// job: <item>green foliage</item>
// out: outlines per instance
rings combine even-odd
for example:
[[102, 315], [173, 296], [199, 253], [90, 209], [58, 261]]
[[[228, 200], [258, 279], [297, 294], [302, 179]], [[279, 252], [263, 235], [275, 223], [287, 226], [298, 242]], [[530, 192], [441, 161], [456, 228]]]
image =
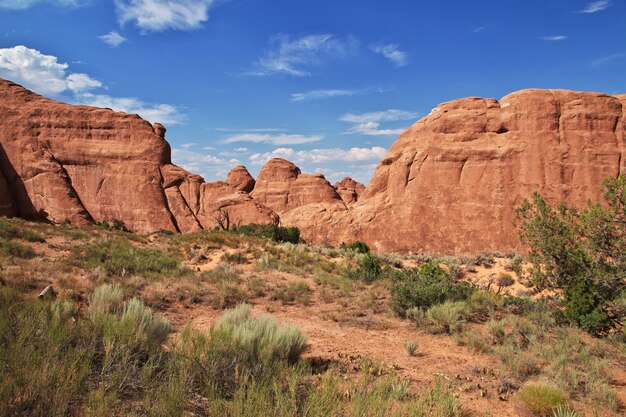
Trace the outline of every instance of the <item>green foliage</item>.
[[32, 247], [23, 244], [19, 242], [8, 240], [0, 240], [0, 254], [2, 254], [13, 257], [25, 259], [29, 259], [34, 258], [36, 254]]
[[380, 260], [378, 257], [370, 253], [366, 253], [358, 256], [356, 268], [348, 269], [348, 276], [353, 279], [357, 279], [365, 281], [367, 283], [371, 283], [379, 279], [383, 271]]
[[437, 304], [429, 308], [426, 312], [426, 318], [432, 331], [436, 333], [449, 333], [447, 334], [457, 333], [461, 328], [465, 320], [464, 318], [467, 308], [467, 304], [461, 301], [457, 302], [447, 301], [441, 304]]
[[415, 356], [417, 352], [417, 348], [418, 346], [416, 341], [414, 340], [407, 340], [405, 344], [405, 349], [409, 356]]
[[613, 298], [626, 287], [626, 177], [607, 179], [603, 182], [605, 205], [590, 203], [581, 211], [560, 205], [554, 210], [538, 193], [533, 194], [532, 201], [526, 200], [517, 210], [517, 221], [522, 241], [530, 246], [531, 277], [539, 288], [563, 289], [564, 301], [564, 314], [567, 319], [593, 334], [601, 334], [613, 327], [620, 327], [625, 311], [615, 308]]
[[236, 233], [259, 238], [266, 238], [279, 243], [288, 242], [296, 244], [300, 242], [300, 230], [296, 227], [284, 227], [273, 225], [250, 224], [237, 227], [234, 231]]
[[129, 232], [129, 229], [126, 227], [124, 222], [120, 220], [116, 219], [114, 219], [106, 220], [106, 219], [95, 223], [97, 226], [108, 230], [116, 230], [125, 232]]
[[558, 407], [566, 407], [568, 404], [568, 400], [565, 394], [560, 390], [551, 386], [537, 383], [530, 383], [523, 386], [519, 393], [520, 398], [529, 410], [540, 416], [550, 416]]
[[582, 417], [580, 413], [567, 407], [563, 406], [557, 406], [553, 411], [552, 417]]
[[295, 361], [306, 348], [306, 337], [295, 326], [280, 326], [274, 318], [268, 315], [257, 317], [251, 316], [251, 307], [246, 304], [242, 304], [232, 310], [226, 311], [212, 330], [211, 337], [231, 341], [239, 348], [243, 349], [250, 357], [251, 362], [266, 361], [277, 359]]
[[475, 290], [469, 284], [462, 282], [456, 282], [436, 263], [431, 261], [426, 263], [418, 270], [414, 270], [406, 272], [402, 271], [395, 272], [392, 276], [393, 285], [391, 290], [392, 298], [392, 307], [399, 315], [404, 315], [407, 310], [415, 307], [425, 310], [436, 304], [440, 304], [446, 301], [460, 301], [467, 300]]
[[16, 224], [6, 219], [0, 219], [0, 239], [21, 239], [26, 240], [30, 242], [36, 242], [43, 243], [46, 241], [44, 236], [30, 229], [22, 226], [24, 225]]
[[180, 262], [170, 255], [155, 249], [145, 249], [134, 246], [126, 240], [119, 238], [106, 238], [85, 246], [79, 246], [72, 248], [72, 261], [81, 266], [91, 268], [102, 267], [108, 275], [123, 276], [135, 274], [146, 275], [159, 275], [164, 274], [177, 275], [182, 272]]
[[371, 252], [368, 246], [368, 245], [361, 241], [356, 241], [349, 244], [343, 243], [340, 246], [341, 249], [353, 251], [357, 253], [361, 253], [363, 254]]

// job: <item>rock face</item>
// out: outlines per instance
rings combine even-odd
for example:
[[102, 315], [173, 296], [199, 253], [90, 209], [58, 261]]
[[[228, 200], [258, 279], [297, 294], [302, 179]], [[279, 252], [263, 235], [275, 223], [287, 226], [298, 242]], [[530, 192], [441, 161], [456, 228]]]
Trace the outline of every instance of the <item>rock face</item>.
[[228, 174], [226, 181], [227, 184], [236, 189], [244, 192], [249, 193], [253, 190], [255, 185], [255, 181], [246, 168], [246, 167], [240, 165], [233, 168]]
[[321, 203], [332, 205], [341, 210], [346, 209], [340, 196], [322, 174], [302, 174], [299, 168], [290, 162], [279, 158], [274, 158], [267, 162], [259, 173], [254, 189], [251, 194], [254, 199], [272, 209], [280, 215], [296, 208], [310, 204]]
[[340, 216], [329, 221], [329, 230], [344, 230], [336, 241], [357, 238], [380, 250], [452, 253], [519, 249], [520, 245], [513, 223], [515, 208], [534, 191], [539, 191], [552, 202], [562, 201], [580, 207], [587, 199], [600, 199], [600, 183], [604, 177], [619, 175], [623, 170], [623, 156], [626, 143], [624, 116], [626, 96], [615, 97], [602, 94], [567, 91], [524, 90], [506, 96], [499, 102], [493, 99], [469, 98], [442, 104], [403, 133], [379, 164], [369, 185], [347, 219]]
[[365, 189], [364, 185], [354, 180], [349, 177], [346, 177], [340, 182], [335, 183], [334, 187], [337, 193], [338, 193], [345, 204], [350, 207], [356, 203], [362, 194]]
[[361, 239], [377, 251], [456, 253], [517, 250], [521, 248], [513, 222], [515, 208], [535, 190], [543, 194], [549, 201], [581, 206], [589, 199], [599, 199], [601, 179], [623, 173], [626, 144], [626, 97], [558, 90], [523, 90], [500, 99], [466, 98], [442, 104], [401, 135], [378, 166], [368, 188], [348, 178], [332, 186], [321, 174], [304, 174], [292, 163], [282, 159], [271, 159], [262, 169], [255, 181], [244, 167], [233, 168], [225, 182], [208, 182], [172, 164], [164, 126], [149, 123], [136, 116], [103, 109], [59, 103], [34, 94], [6, 80], [0, 80], [0, 215], [45, 219], [52, 222], [70, 221], [77, 225], [112, 219], [122, 220], [131, 230], [148, 231], [159, 229], [187, 232], [228, 224], [265, 223], [299, 227], [307, 242], [332, 245]]
[[[44, 98], [8, 81], [0, 80], [0, 213], [57, 222], [69, 221], [74, 224], [87, 224], [95, 221], [115, 219], [121, 220], [133, 231], [150, 231], [161, 229], [186, 232], [214, 226], [215, 222], [214, 203], [202, 198], [202, 192], [206, 185], [200, 176], [192, 175], [171, 164], [169, 144], [164, 140], [165, 128], [158, 124], [152, 125], [136, 115], [131, 115], [93, 107], [69, 105]], [[258, 208], [253, 217], [260, 222], [276, 222], [276, 215], [262, 205], [249, 203], [249, 196], [239, 196], [237, 189], [228, 186], [230, 205], [245, 206], [246, 214]]]

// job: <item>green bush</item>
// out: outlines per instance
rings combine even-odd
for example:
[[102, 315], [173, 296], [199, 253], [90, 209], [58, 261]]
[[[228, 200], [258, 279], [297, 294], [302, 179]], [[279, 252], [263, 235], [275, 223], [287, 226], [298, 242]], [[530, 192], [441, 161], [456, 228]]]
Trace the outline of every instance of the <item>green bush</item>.
[[109, 275], [122, 276], [135, 274], [154, 275], [167, 274], [176, 275], [182, 272], [180, 262], [170, 255], [155, 249], [147, 249], [136, 247], [125, 240], [120, 238], [107, 238], [88, 245], [72, 248], [72, 260], [80, 266], [91, 268], [102, 267]]
[[340, 246], [341, 249], [353, 251], [357, 253], [361, 253], [363, 254], [371, 252], [368, 246], [368, 245], [361, 241], [356, 241], [349, 244], [343, 243]]
[[449, 333], [447, 334], [457, 333], [461, 328], [464, 321], [464, 315], [467, 309], [467, 304], [464, 302], [455, 302], [447, 301], [443, 303], [435, 305], [430, 308], [426, 311], [426, 318], [429, 324], [429, 327], [436, 333]]
[[247, 225], [240, 226], [233, 230], [236, 233], [259, 238], [265, 238], [279, 243], [288, 242], [296, 244], [300, 242], [300, 230], [296, 227], [284, 227], [272, 225], [249, 224]]
[[526, 200], [517, 210], [516, 219], [522, 242], [530, 247], [529, 260], [531, 264], [530, 274], [535, 284], [540, 288], [559, 289], [563, 291], [564, 318], [593, 334], [605, 334], [609, 329], [621, 326], [624, 312], [616, 310], [612, 301], [615, 295], [626, 287], [623, 270], [626, 270], [626, 176], [606, 179], [603, 183], [605, 203], [590, 203], [581, 211], [561, 205], [554, 209], [537, 193], [533, 194], [531, 201]]
[[414, 270], [407, 272], [401, 271], [397, 271], [391, 276], [393, 284], [391, 291], [392, 297], [392, 307], [399, 315], [404, 315], [407, 310], [416, 307], [425, 310], [436, 304], [440, 304], [446, 301], [460, 301], [467, 300], [474, 293], [474, 288], [465, 282], [456, 282], [436, 263], [431, 261], [426, 263], [418, 270]]
[[357, 279], [365, 281], [367, 283], [371, 283], [379, 279], [383, 271], [381, 265], [379, 258], [370, 253], [362, 254], [358, 259], [356, 268], [348, 269], [348, 276], [353, 279]]
[[530, 383], [523, 386], [519, 392], [520, 398], [529, 410], [540, 416], [550, 416], [557, 408], [568, 406], [568, 400], [565, 394], [560, 390], [551, 386], [538, 383]]

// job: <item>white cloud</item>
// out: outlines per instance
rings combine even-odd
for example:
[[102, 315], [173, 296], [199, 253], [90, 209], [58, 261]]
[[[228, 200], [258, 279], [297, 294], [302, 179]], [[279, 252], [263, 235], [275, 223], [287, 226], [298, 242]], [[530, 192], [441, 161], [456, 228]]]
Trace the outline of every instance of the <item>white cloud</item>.
[[199, 28], [203, 22], [207, 21], [209, 17], [208, 13], [210, 9], [214, 4], [214, 0], [115, 0], [115, 3], [118, 19], [121, 24], [132, 22], [143, 32], [157, 32], [170, 29], [181, 30], [190, 30]]
[[291, 40], [288, 35], [276, 35], [270, 41], [271, 47], [254, 65], [254, 69], [245, 75], [264, 76], [276, 74], [284, 74], [299, 77], [312, 75], [305, 67], [312, 65], [319, 65], [329, 59], [344, 58], [358, 46], [358, 42], [352, 38], [348, 38], [345, 42], [330, 34], [315, 34]]
[[358, 90], [352, 90], [330, 89], [326, 89], [324, 90], [314, 90], [306, 92], [296, 93], [291, 94], [291, 102], [297, 102], [308, 101], [325, 99], [346, 96], [352, 96], [358, 93]]
[[123, 43], [127, 41], [127, 39], [116, 31], [111, 31], [110, 33], [105, 35], [99, 36], [99, 40], [100, 39], [104, 42], [112, 47], [116, 47]]
[[381, 129], [381, 124], [385, 122], [392, 122], [416, 119], [420, 114], [408, 111], [393, 109], [389, 110], [365, 113], [360, 114], [348, 113], [341, 116], [340, 120], [346, 122], [351, 123], [354, 125], [344, 133], [350, 134], [362, 134], [371, 136], [394, 135], [399, 135], [406, 129]]
[[231, 167], [242, 164], [239, 160], [234, 158], [228, 159], [219, 158], [207, 153], [196, 152], [182, 146], [172, 149], [172, 161], [190, 172], [201, 175], [205, 178], [211, 179], [224, 178]]
[[68, 89], [74, 92], [78, 92], [90, 90], [97, 88], [102, 87], [102, 83], [100, 81], [90, 78], [87, 74], [81, 73], [72, 73], [67, 76], [67, 85]]
[[184, 122], [186, 118], [176, 106], [168, 104], [157, 104], [144, 102], [136, 98], [128, 97], [113, 97], [106, 95], [97, 95], [89, 93], [78, 95], [77, 99], [80, 103], [92, 106], [99, 107], [110, 108], [114, 110], [132, 114], [138, 114], [143, 118], [151, 122], [157, 122], [165, 124], [180, 124]]
[[245, 153], [250, 151], [249, 150], [249, 149], [245, 147], [238, 147], [240, 148], [235, 148], [234, 151], [239, 152]]
[[321, 141], [324, 137], [320, 135], [307, 136], [295, 134], [278, 134], [274, 135], [258, 133], [243, 133], [230, 136], [223, 140], [223, 143], [227, 143], [227, 144], [239, 142], [266, 143], [278, 146], [287, 145], [295, 145]]
[[568, 36], [564, 35], [554, 35], [552, 36], [548, 36], [542, 37], [543, 40], [548, 41], [562, 41], [568, 39]]
[[298, 151], [291, 148], [278, 148], [271, 152], [261, 153], [255, 153], [249, 157], [249, 161], [254, 165], [262, 165], [273, 158], [283, 158], [291, 161], [297, 164], [306, 163], [315, 163], [315, 164], [339, 161], [344, 162], [362, 162], [366, 161], [379, 160], [386, 154], [387, 150], [381, 147], [363, 148], [354, 147], [350, 149], [334, 148], [315, 149]]
[[69, 64], [58, 62], [57, 57], [43, 54], [39, 51], [21, 45], [10, 48], [0, 48], [0, 77], [8, 79], [41, 94], [55, 95], [68, 90], [75, 92], [83, 91], [103, 86], [101, 82], [90, 78], [87, 74], [77, 73], [65, 74]]
[[577, 12], [579, 13], [583, 13], [590, 14], [598, 12], [607, 9], [611, 4], [610, 0], [597, 0], [599, 1], [595, 1], [588, 3], [586, 7], [579, 11]]
[[369, 48], [374, 52], [382, 55], [393, 63], [397, 67], [402, 67], [408, 65], [408, 56], [406, 52], [400, 50], [398, 44], [393, 44], [381, 45], [373, 45]]
[[64, 7], [68, 8], [79, 7], [88, 3], [90, 0], [0, 0], [0, 8], [19, 10], [27, 9], [36, 5], [40, 3], [49, 3], [59, 7]]
[[165, 104], [158, 104], [146, 103], [136, 98], [112, 97], [107, 95], [93, 94], [91, 90], [102, 87], [102, 83], [83, 73], [67, 73], [68, 64], [59, 62], [57, 57], [43, 54], [36, 50], [21, 45], [10, 48], [0, 49], [0, 77], [8, 79], [36, 92], [41, 94], [54, 96], [66, 92], [71, 92], [74, 102], [99, 107], [103, 107], [138, 115], [150, 121], [171, 124], [183, 123], [185, 117], [176, 106]]
[[601, 66], [609, 63], [617, 59], [623, 58], [626, 57], [626, 53], [618, 53], [610, 55], [598, 59], [590, 63], [594, 66]]
[[486, 30], [486, 27], [482, 26], [478, 27], [477, 27], [473, 29], [473, 32], [476, 33], [480, 33]]

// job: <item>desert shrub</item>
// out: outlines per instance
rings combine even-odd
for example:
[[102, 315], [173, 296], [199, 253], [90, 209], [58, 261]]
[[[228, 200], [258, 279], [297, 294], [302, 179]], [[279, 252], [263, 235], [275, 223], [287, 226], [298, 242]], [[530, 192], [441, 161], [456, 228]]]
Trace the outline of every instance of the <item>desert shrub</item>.
[[466, 345], [474, 351], [478, 353], [484, 353], [489, 350], [486, 342], [483, 336], [479, 332], [470, 330], [470, 331], [460, 334], [454, 335], [458, 343], [462, 345]]
[[249, 280], [247, 284], [248, 290], [252, 292], [256, 297], [262, 297], [266, 295], [268, 285], [267, 285], [266, 281], [258, 277], [254, 277]]
[[415, 356], [417, 351], [417, 346], [418, 348], [417, 342], [414, 340], [407, 340], [405, 344], [405, 349], [409, 356]]
[[30, 242], [38, 242], [43, 243], [46, 241], [44, 236], [27, 228], [23, 227], [19, 227], [6, 219], [0, 219], [0, 238], [7, 239], [21, 239], [26, 240]]
[[446, 333], [450, 334], [458, 332], [461, 328], [465, 320], [464, 315], [467, 309], [467, 304], [464, 302], [458, 302], [446, 301], [446, 302], [432, 306], [426, 312], [426, 318], [431, 330], [436, 333]]
[[246, 257], [243, 253], [239, 252], [235, 252], [233, 253], [225, 253], [222, 257], [222, 261], [224, 262], [238, 264], [246, 264], [248, 261]]
[[506, 269], [507, 269], [516, 273], [519, 278], [522, 278], [523, 274], [523, 267], [522, 269], [523, 260], [524, 259], [519, 256], [515, 256], [509, 260], [506, 265]]
[[242, 304], [232, 310], [226, 311], [211, 331], [211, 337], [230, 341], [250, 355], [250, 361], [266, 361], [276, 359], [295, 361], [306, 348], [307, 344], [307, 339], [296, 326], [280, 326], [274, 318], [268, 315], [256, 317], [252, 316], [250, 305]]
[[211, 298], [211, 304], [213, 308], [222, 309], [232, 308], [248, 300], [248, 294], [241, 288], [239, 284], [225, 281], [219, 283], [216, 290]]
[[612, 301], [616, 293], [621, 292], [626, 286], [623, 272], [626, 268], [626, 197], [626, 177], [616, 178], [608, 178], [603, 183], [605, 205], [590, 203], [581, 211], [561, 205], [554, 209], [537, 193], [533, 194], [531, 201], [526, 200], [517, 210], [516, 219], [522, 241], [530, 247], [529, 260], [531, 264], [530, 274], [533, 281], [539, 288], [550, 288], [563, 290], [564, 317], [592, 334], [605, 334], [609, 329], [621, 326], [623, 312], [615, 310]]
[[108, 220], [105, 220], [107, 219], [96, 222], [96, 226], [109, 230], [116, 230], [125, 232], [129, 232], [129, 229], [126, 227], [124, 222], [120, 220], [116, 219], [112, 219]]
[[30, 259], [35, 257], [36, 253], [33, 248], [27, 245], [23, 244], [19, 242], [8, 240], [2, 240], [0, 243], [0, 254], [13, 257], [25, 259]]
[[488, 291], [476, 291], [470, 295], [468, 302], [469, 316], [475, 321], [485, 321], [498, 310], [503, 306], [503, 299], [498, 295]]
[[266, 238], [279, 243], [288, 242], [296, 244], [300, 242], [300, 230], [296, 227], [284, 227], [272, 225], [249, 224], [237, 227], [234, 231], [236, 233], [259, 238]]
[[499, 345], [503, 344], [506, 338], [506, 334], [503, 321], [489, 321], [486, 326], [487, 331], [490, 336], [492, 340], [493, 344]]
[[368, 245], [361, 241], [356, 241], [349, 244], [343, 243], [340, 246], [341, 249], [353, 251], [357, 253], [361, 253], [363, 254], [371, 252], [368, 246]]
[[546, 306], [542, 303], [531, 298], [532, 297], [524, 296], [521, 297], [517, 296], [510, 296], [504, 298], [504, 308], [510, 312], [517, 315], [526, 315], [532, 312], [537, 311], [541, 309], [546, 309]]
[[560, 390], [551, 386], [538, 383], [528, 383], [522, 387], [519, 393], [520, 398], [529, 410], [540, 416], [549, 416], [559, 407], [566, 407], [568, 404], [568, 400], [565, 394]]
[[290, 283], [286, 285], [280, 285], [275, 288], [273, 298], [287, 304], [296, 302], [300, 304], [307, 305], [310, 303], [311, 295], [311, 289], [305, 281], [301, 281], [296, 283]]
[[72, 261], [80, 266], [91, 268], [102, 267], [108, 275], [123, 276], [135, 274], [152, 275], [160, 275], [165, 274], [178, 275], [183, 271], [179, 261], [170, 255], [155, 249], [147, 249], [136, 247], [125, 240], [120, 238], [107, 238], [88, 245], [72, 248]]
[[500, 273], [498, 277], [498, 285], [500, 288], [512, 286], [515, 282], [514, 278], [510, 274], [506, 273]]
[[506, 345], [494, 347], [494, 351], [509, 371], [519, 378], [524, 380], [540, 372], [540, 368], [538, 360], [531, 354], [512, 344], [504, 344]]
[[393, 285], [391, 290], [392, 298], [392, 307], [399, 315], [404, 315], [407, 310], [416, 307], [423, 309], [427, 309], [433, 305], [442, 303], [446, 301], [460, 301], [467, 300], [474, 291], [474, 288], [468, 284], [463, 282], [455, 282], [436, 262], [427, 262], [420, 269], [407, 272], [401, 271], [397, 271], [391, 275]]
[[359, 279], [364, 281], [367, 283], [371, 283], [377, 280], [381, 275], [383, 271], [381, 265], [380, 259], [376, 256], [370, 253], [366, 253], [358, 258], [356, 268], [348, 269], [348, 276], [353, 279]]
[[123, 293], [120, 287], [108, 284], [103, 284], [103, 285], [95, 289], [93, 294], [90, 299], [89, 306], [89, 312], [93, 315], [105, 313], [114, 314], [121, 312], [123, 307]]

